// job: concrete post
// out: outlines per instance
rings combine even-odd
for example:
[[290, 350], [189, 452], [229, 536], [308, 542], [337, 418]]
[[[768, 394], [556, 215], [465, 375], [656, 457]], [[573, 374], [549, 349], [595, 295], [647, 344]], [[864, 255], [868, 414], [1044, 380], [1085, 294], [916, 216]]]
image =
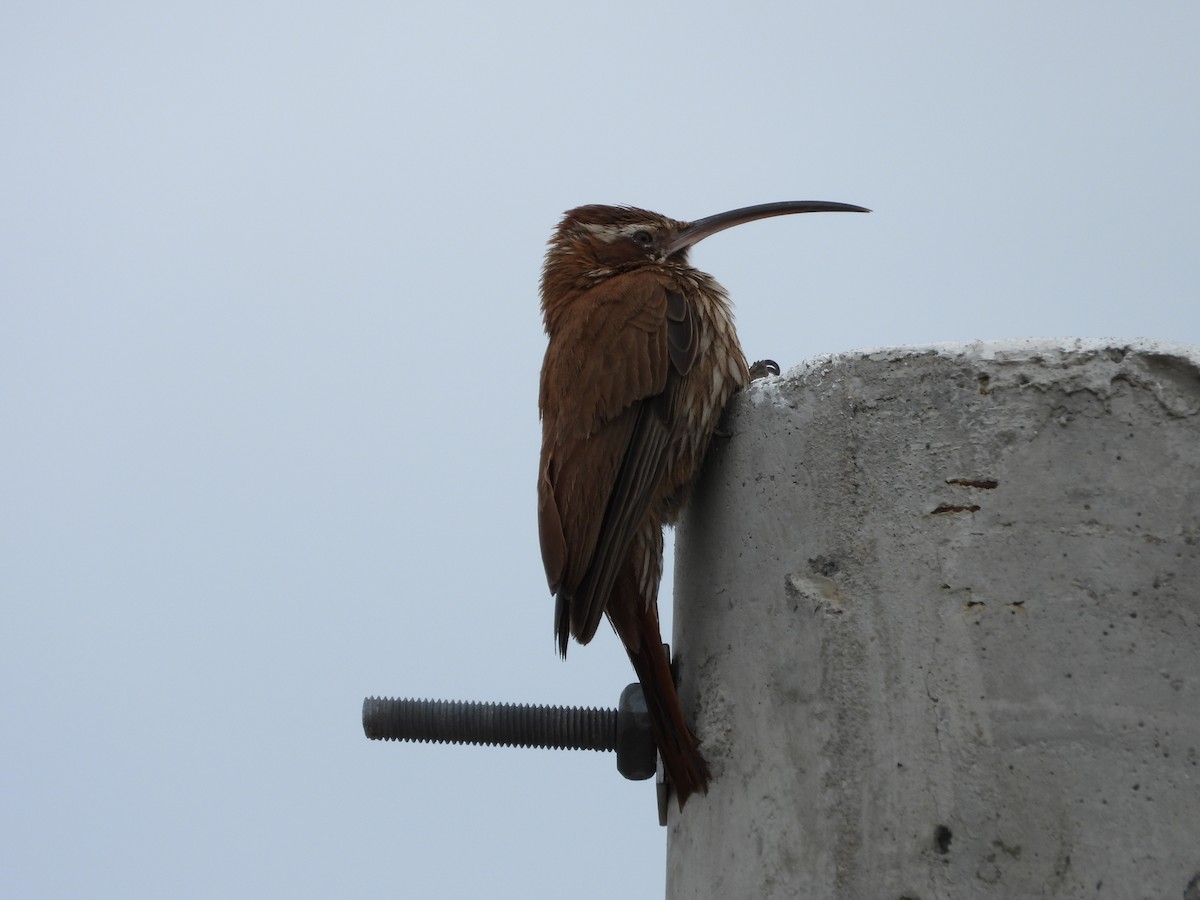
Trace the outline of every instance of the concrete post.
[[1029, 342], [865, 351], [825, 358], [755, 386], [736, 402], [677, 536], [675, 636], [683, 697], [716, 775], [709, 794], [670, 812], [668, 897], [887, 900], [1058, 898], [1200, 898], [1200, 349], [1144, 342]]

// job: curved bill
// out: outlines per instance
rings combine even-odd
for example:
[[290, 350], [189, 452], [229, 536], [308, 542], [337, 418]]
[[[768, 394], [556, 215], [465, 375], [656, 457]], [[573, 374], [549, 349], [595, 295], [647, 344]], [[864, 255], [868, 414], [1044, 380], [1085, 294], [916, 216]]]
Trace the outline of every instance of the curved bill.
[[677, 233], [666, 248], [668, 255], [690, 246], [711, 235], [728, 228], [759, 219], [783, 215], [814, 212], [871, 212], [867, 208], [843, 203], [823, 201], [783, 201], [745, 207], [717, 214], [694, 221]]

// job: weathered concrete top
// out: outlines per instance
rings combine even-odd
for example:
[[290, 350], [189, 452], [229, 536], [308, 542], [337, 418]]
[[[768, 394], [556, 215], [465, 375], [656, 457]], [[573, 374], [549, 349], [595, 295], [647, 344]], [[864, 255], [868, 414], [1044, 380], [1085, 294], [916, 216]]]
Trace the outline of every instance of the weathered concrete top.
[[953, 342], [885, 348], [867, 348], [819, 356], [804, 362], [779, 377], [761, 381], [752, 386], [747, 395], [755, 405], [780, 397], [784, 384], [801, 380], [810, 386], [846, 373], [860, 361], [905, 365], [929, 357], [976, 366], [988, 363], [1002, 364], [995, 367], [1000, 376], [1014, 382], [1064, 390], [1086, 390], [1103, 397], [1111, 392], [1113, 381], [1120, 379], [1150, 389], [1171, 415], [1193, 415], [1200, 411], [1200, 346], [1158, 340], [1101, 338], [1081, 339], [1026, 338], [999, 341]]

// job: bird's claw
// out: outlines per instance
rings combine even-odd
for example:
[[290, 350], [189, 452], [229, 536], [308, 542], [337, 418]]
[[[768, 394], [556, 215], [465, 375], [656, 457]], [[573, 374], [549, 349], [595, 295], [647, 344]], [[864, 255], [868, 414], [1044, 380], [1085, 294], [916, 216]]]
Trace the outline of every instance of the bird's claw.
[[769, 359], [755, 361], [749, 368], [750, 380], [755, 381], [770, 376], [780, 375], [781, 371], [779, 364], [773, 360]]

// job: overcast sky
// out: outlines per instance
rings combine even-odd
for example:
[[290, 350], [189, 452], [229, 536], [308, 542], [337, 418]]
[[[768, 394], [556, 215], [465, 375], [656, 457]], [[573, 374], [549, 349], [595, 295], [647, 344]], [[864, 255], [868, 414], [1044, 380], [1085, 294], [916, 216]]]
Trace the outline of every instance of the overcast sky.
[[1200, 343], [1196, 214], [1200, 204], [1200, 7], [1193, 2], [777, 3], [13, 3], [0, 16], [0, 895], [28, 897], [661, 897], [667, 832], [657, 825], [653, 784], [622, 781], [610, 755], [370, 743], [361, 735], [360, 702], [368, 693], [612, 706], [633, 673], [610, 631], [558, 661], [536, 534], [537, 380], [544, 344], [536, 290], [545, 241], [563, 210], [585, 202], [631, 203], [686, 220], [765, 200], [824, 199], [871, 206], [872, 216], [813, 215], [751, 223], [700, 244], [692, 259], [731, 291], [746, 352], [790, 367], [811, 356], [858, 347], [1022, 337], [1137, 336]]

